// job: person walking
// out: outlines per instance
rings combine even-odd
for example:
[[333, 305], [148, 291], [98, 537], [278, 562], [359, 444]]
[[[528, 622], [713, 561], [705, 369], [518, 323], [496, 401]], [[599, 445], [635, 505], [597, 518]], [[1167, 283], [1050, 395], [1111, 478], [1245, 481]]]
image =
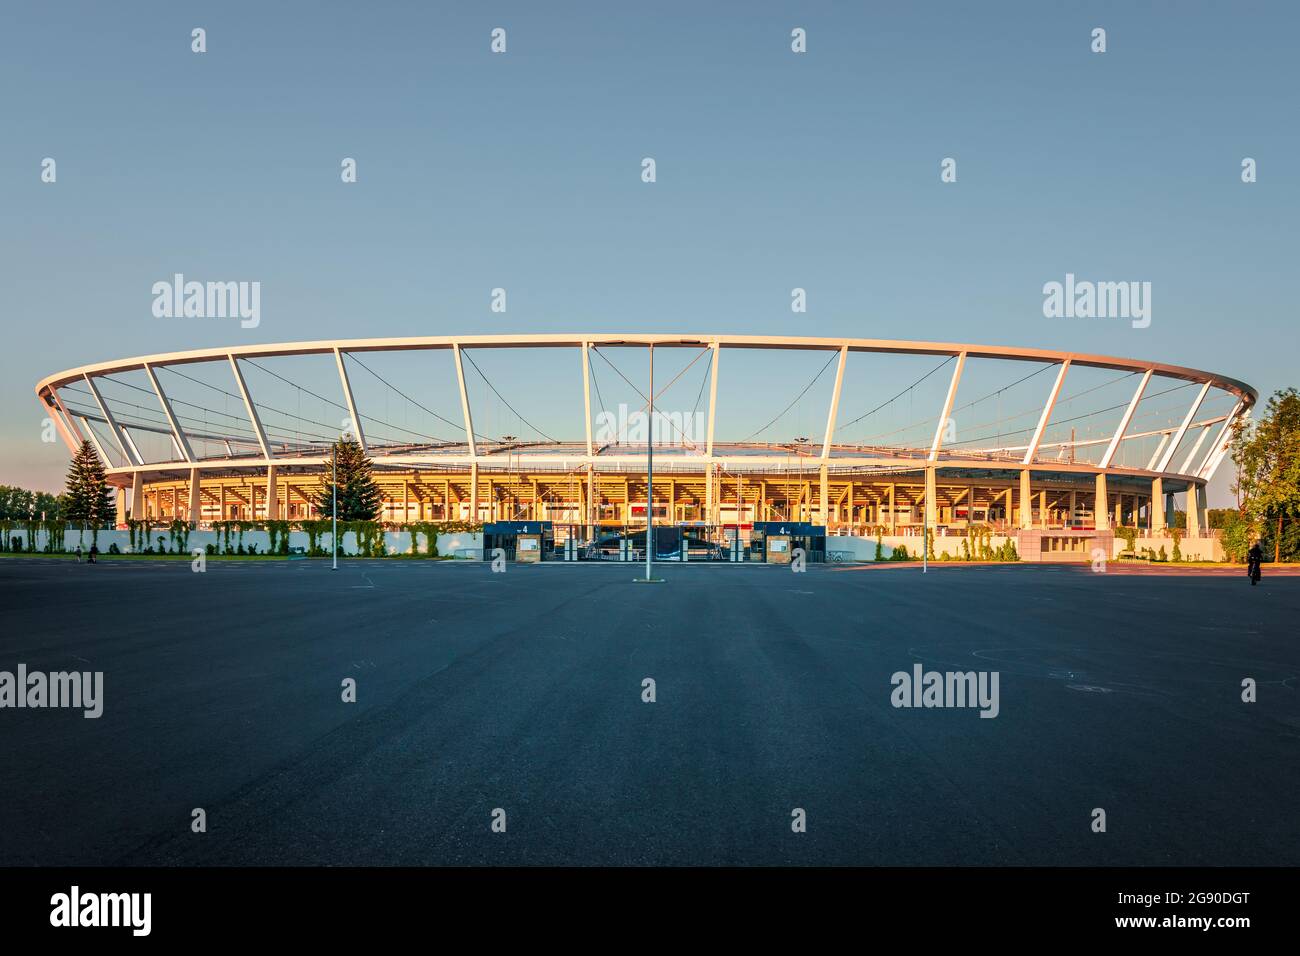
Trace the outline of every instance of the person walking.
[[89, 553], [88, 563], [97, 563], [96, 557], [98, 553], [98, 549], [96, 544], [92, 543]]
[[82, 547], [79, 542], [76, 548], [76, 555], [78, 563], [82, 563], [83, 559], [83, 554]]

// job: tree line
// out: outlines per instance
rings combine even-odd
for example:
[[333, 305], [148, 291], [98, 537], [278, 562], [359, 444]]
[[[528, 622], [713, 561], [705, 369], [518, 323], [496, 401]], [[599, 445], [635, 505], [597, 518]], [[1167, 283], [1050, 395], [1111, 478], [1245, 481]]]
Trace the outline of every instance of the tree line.
[[1257, 540], [1264, 553], [1275, 561], [1294, 561], [1300, 559], [1300, 475], [1300, 395], [1294, 387], [1275, 392], [1266, 405], [1259, 420], [1252, 424], [1241, 421], [1234, 424], [1230, 448], [1236, 471], [1231, 491], [1237, 496], [1237, 508], [1218, 515], [1224, 548], [1233, 560], [1243, 560], [1247, 549]]

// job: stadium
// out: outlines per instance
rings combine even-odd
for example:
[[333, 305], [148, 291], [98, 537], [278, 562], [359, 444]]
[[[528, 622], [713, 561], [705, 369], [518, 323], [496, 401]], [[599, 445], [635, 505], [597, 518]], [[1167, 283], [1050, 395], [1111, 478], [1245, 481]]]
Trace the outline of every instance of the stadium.
[[417, 522], [552, 521], [558, 543], [646, 525], [647, 452], [653, 450], [653, 523], [688, 528], [718, 544], [748, 537], [757, 522], [803, 522], [825, 528], [828, 551], [861, 558], [869, 545], [911, 543], [929, 527], [942, 554], [974, 529], [1016, 542], [1022, 560], [1083, 559], [1098, 546], [1113, 554], [1118, 530], [1130, 527], [1151, 540], [1167, 535], [1179, 511], [1184, 555], [1214, 557], [1214, 540], [1206, 526], [1206, 487], [1228, 450], [1233, 423], [1248, 416], [1258, 394], [1233, 377], [1158, 362], [1037, 349], [890, 340], [731, 335], [542, 334], [355, 339], [172, 352], [87, 365], [48, 376], [35, 389], [70, 450], [89, 440], [104, 460], [117, 494], [118, 520], [189, 521], [202, 530], [222, 521], [313, 520], [336, 438], [349, 432], [371, 458], [383, 498], [380, 520], [394, 529]]

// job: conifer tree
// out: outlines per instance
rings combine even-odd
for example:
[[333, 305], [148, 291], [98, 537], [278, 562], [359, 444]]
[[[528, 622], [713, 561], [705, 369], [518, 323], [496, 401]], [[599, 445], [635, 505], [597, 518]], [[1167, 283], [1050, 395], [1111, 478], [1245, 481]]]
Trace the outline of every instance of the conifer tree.
[[84, 440], [73, 457], [67, 477], [65, 494], [62, 499], [62, 518], [79, 524], [83, 532], [88, 525], [97, 529], [99, 525], [113, 521], [116, 510], [112, 492], [107, 482], [104, 466], [89, 440]]
[[[373, 476], [373, 463], [364, 453], [359, 443], [350, 435], [345, 434], [334, 446], [332, 455], [336, 457], [338, 517], [339, 521], [369, 521], [375, 519], [380, 510], [381, 494]], [[327, 459], [323, 490], [317, 501], [317, 509], [322, 516], [328, 518], [333, 515], [333, 488], [330, 470], [332, 462]]]

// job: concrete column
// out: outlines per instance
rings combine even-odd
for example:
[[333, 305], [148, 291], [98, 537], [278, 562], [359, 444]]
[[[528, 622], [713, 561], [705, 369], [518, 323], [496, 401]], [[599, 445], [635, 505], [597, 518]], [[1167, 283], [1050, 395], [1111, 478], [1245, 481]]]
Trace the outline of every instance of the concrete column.
[[1040, 494], [1039, 508], [1040, 516], [1040, 526], [1043, 530], [1048, 528], [1047, 497], [1047, 491], [1044, 489]]
[[192, 468], [190, 474], [188, 513], [188, 521], [197, 525], [201, 518], [201, 490], [199, 472], [198, 468]]
[[267, 469], [266, 498], [266, 521], [279, 520], [279, 496], [277, 466], [269, 464]]
[[131, 517], [135, 520], [142, 520], [145, 516], [145, 501], [144, 480], [141, 472], [137, 471], [133, 474]]
[[478, 476], [479, 472], [477, 462], [472, 462], [471, 467], [470, 522], [477, 522], [479, 519], [479, 485]]
[[896, 535], [897, 529], [897, 523], [895, 503], [895, 483], [890, 483], [888, 487], [889, 511], [889, 532], [891, 536]]
[[[1117, 494], [1115, 499], [1114, 522], [1115, 528], [1123, 527], [1123, 494]], [[1099, 476], [1100, 479], [1105, 476]]]
[[409, 483], [403, 479], [402, 496], [402, 516], [401, 523], [406, 524], [410, 521], [409, 510]]
[[1023, 469], [1020, 473], [1019, 516], [1019, 527], [1023, 530], [1028, 530], [1032, 528], [1032, 496], [1030, 480], [1030, 473], [1028, 469]]
[[594, 525], [597, 506], [596, 486], [595, 482], [594, 465], [588, 464], [587, 469], [584, 505], [584, 525]]
[[1199, 503], [1200, 489], [1196, 486], [1189, 486], [1186, 493], [1187, 537], [1200, 537], [1200, 507]]
[[819, 519], [817, 523], [824, 526], [828, 525], [830, 512], [828, 480], [828, 472], [826, 464], [822, 464], [819, 469]]
[[1075, 524], [1077, 519], [1077, 492], [1073, 488], [1070, 493], [1069, 506], [1069, 522], [1072, 527]]
[[936, 469], [932, 466], [925, 469], [925, 506], [926, 523], [930, 529], [934, 529], [938, 522], [938, 515], [936, 485]]
[[1166, 527], [1165, 505], [1162, 478], [1155, 478], [1152, 482], [1150, 517], [1150, 525], [1153, 532], [1163, 531]]
[[705, 502], [705, 519], [706, 523], [713, 523], [714, 505], [714, 494], [713, 465], [710, 463], [706, 465], [705, 482], [706, 499]]
[[1096, 478], [1096, 499], [1094, 507], [1094, 524], [1097, 531], [1109, 530], [1107, 481], [1105, 473], [1097, 473]]
[[116, 524], [125, 524], [127, 519], [127, 489], [120, 487], [116, 489]]

